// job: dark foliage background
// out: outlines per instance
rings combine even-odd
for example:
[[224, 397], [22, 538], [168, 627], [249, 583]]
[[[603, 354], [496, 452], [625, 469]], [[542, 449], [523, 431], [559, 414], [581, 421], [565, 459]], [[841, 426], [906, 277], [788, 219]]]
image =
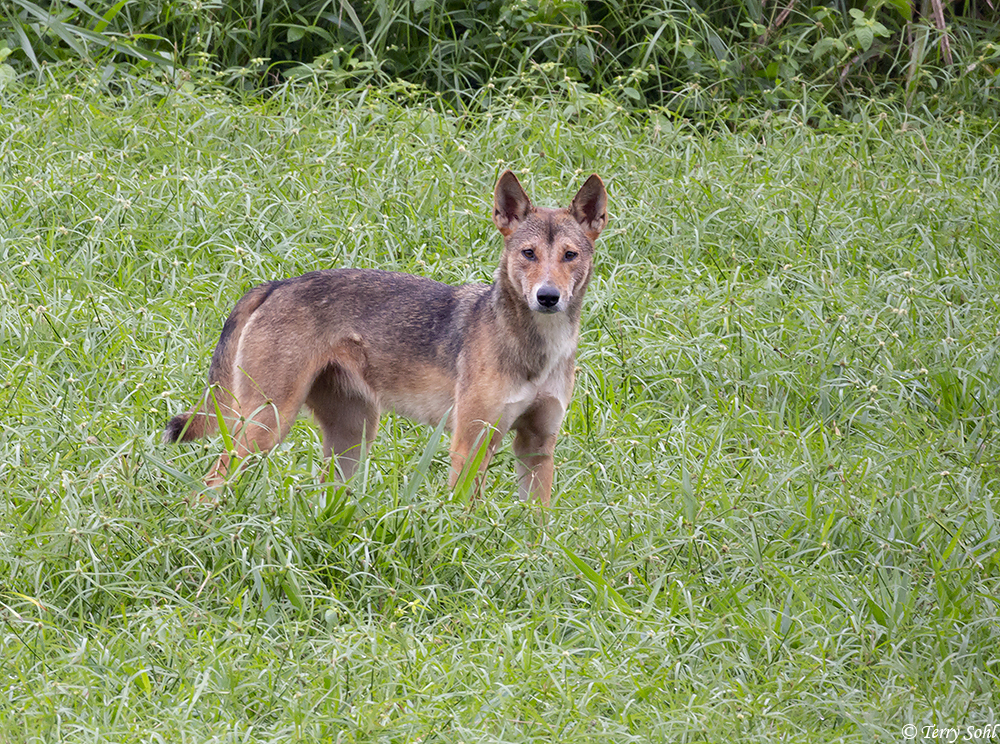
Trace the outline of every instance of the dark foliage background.
[[943, 102], [967, 109], [990, 109], [1000, 86], [1000, 14], [991, 0], [945, 3], [940, 0], [828, 0], [815, 4], [791, 0], [644, 0], [640, 2], [560, 0], [375, 0], [269, 0], [222, 2], [207, 0], [31, 1], [8, 0], [0, 18], [0, 34], [9, 71], [28, 72], [49, 63], [75, 58], [90, 60], [109, 78], [123, 60], [162, 68], [166, 74], [210, 74], [229, 84], [259, 89], [289, 78], [313, 77], [338, 87], [394, 84], [443, 95], [459, 106], [474, 106], [483, 90], [563, 89], [576, 94], [599, 94], [624, 107], [661, 106], [685, 115], [722, 111], [739, 114], [743, 106], [805, 109], [801, 113], [812, 120], [848, 112], [859, 95], [896, 99], [907, 107], [939, 108]]

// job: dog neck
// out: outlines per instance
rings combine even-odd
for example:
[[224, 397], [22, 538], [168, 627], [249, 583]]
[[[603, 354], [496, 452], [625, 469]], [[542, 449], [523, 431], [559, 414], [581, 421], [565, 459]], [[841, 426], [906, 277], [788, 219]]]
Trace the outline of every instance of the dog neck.
[[506, 361], [518, 367], [528, 380], [537, 380], [547, 376], [556, 365], [575, 354], [579, 325], [581, 296], [575, 296], [567, 311], [547, 314], [532, 311], [519, 290], [507, 278], [505, 272], [498, 270], [491, 292], [491, 307], [497, 319], [505, 328], [504, 338], [508, 344]]

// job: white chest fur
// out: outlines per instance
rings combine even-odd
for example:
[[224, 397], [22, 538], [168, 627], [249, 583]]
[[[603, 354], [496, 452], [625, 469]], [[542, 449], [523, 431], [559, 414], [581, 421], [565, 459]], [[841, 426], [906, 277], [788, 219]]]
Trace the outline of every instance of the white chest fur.
[[503, 418], [508, 426], [520, 416], [539, 399], [551, 398], [558, 401], [564, 413], [569, 404], [570, 390], [566, 366], [572, 363], [577, 344], [578, 329], [564, 313], [554, 313], [549, 315], [535, 314], [535, 320], [537, 329], [545, 342], [546, 354], [546, 363], [540, 374], [532, 381], [526, 382], [511, 390], [506, 399]]

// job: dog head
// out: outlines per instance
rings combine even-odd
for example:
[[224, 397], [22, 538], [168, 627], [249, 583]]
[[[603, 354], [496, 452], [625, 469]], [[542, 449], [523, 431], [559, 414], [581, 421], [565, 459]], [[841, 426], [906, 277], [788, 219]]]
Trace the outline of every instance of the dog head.
[[534, 312], [545, 314], [559, 313], [578, 306], [591, 276], [594, 244], [607, 222], [607, 195], [603, 182], [596, 174], [589, 177], [566, 209], [537, 208], [532, 203], [514, 174], [508, 170], [500, 178], [495, 188], [493, 221], [504, 237], [505, 247], [500, 269], [501, 277], [520, 293], [528, 307]]

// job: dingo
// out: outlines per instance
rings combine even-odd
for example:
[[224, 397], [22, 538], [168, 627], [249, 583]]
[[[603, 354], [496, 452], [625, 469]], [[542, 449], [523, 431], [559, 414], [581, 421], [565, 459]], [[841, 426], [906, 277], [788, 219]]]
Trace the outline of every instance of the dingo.
[[190, 441], [218, 429], [218, 411], [232, 435], [234, 452], [222, 454], [204, 481], [211, 487], [221, 485], [229, 474], [231, 457], [271, 449], [285, 437], [303, 404], [312, 410], [322, 431], [325, 457], [334, 456], [342, 479], [349, 479], [356, 468], [363, 439], [374, 440], [382, 410], [390, 410], [433, 426], [445, 418], [452, 433], [450, 485], [454, 487], [480, 443], [485, 449], [477, 479], [507, 431], [513, 430], [521, 499], [533, 497], [545, 506], [550, 502], [556, 438], [571, 397], [582, 300], [591, 277], [594, 243], [607, 222], [607, 194], [601, 178], [592, 174], [566, 209], [535, 208], [512, 172], [506, 171], [495, 186], [493, 220], [504, 238], [504, 249], [492, 285], [470, 284], [456, 287], [404, 273], [357, 269], [324, 270], [256, 286], [240, 299], [225, 323], [211, 361], [205, 398], [195, 410], [172, 417], [163, 433], [165, 442]]

